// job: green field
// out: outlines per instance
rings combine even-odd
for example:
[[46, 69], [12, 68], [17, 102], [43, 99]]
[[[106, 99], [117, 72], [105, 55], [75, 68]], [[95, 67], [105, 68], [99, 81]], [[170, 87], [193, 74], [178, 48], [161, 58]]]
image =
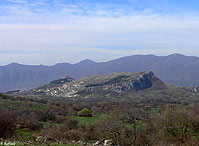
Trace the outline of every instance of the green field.
[[14, 109], [29, 110], [37, 111], [38, 110], [44, 110], [46, 106], [45, 104], [35, 102], [31, 101], [27, 101], [27, 100], [22, 101], [16, 97], [12, 97], [0, 94], [0, 102], [3, 107], [8, 107]]
[[87, 125], [99, 122], [105, 120], [106, 120], [106, 115], [102, 115], [100, 116], [86, 117], [82, 117], [74, 116], [73, 118], [77, 120], [79, 123], [80, 124]]

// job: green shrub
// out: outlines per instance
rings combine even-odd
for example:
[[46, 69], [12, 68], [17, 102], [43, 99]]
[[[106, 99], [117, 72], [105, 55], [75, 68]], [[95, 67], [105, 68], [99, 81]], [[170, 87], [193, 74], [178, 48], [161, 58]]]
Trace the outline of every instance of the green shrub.
[[186, 143], [189, 141], [194, 141], [194, 138], [199, 137], [199, 115], [197, 112], [198, 110], [194, 108], [190, 107], [188, 108], [180, 108], [168, 109], [164, 110], [161, 114], [156, 117], [156, 119], [153, 119], [153, 123], [158, 135], [162, 140], [179, 143]]
[[78, 112], [78, 116], [83, 117], [91, 117], [92, 115], [92, 113], [89, 109], [85, 108], [83, 109], [82, 110]]

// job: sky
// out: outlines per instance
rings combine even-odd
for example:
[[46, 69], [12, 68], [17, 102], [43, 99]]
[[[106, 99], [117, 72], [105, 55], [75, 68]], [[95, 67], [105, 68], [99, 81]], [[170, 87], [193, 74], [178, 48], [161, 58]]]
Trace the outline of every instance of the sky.
[[5, 65], [14, 62], [23, 64], [46, 65], [51, 65], [63, 62], [76, 63], [87, 58], [99, 62], [107, 61], [121, 57], [139, 54], [153, 54], [162, 56], [174, 53], [179, 53], [187, 55], [199, 56], [199, 0], [0, 0], [0, 65]]

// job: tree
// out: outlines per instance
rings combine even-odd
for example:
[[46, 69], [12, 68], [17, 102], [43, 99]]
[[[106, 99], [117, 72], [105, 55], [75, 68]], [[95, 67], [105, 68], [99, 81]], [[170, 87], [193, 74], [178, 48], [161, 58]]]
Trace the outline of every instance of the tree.
[[[143, 129], [140, 127], [143, 127], [142, 123], [146, 113], [143, 111], [142, 107], [136, 107], [135, 105], [131, 104], [127, 104], [123, 105], [120, 105], [119, 110], [117, 112], [119, 120], [120, 120], [126, 125], [128, 125], [125, 130], [126, 136], [124, 141], [127, 146], [127, 141], [129, 146], [129, 144], [134, 146], [136, 145], [139, 145], [140, 142], [138, 137], [143, 133]], [[127, 140], [128, 138], [129, 140], [129, 141]]]
[[177, 143], [179, 145], [198, 145], [199, 141], [198, 142], [199, 132], [199, 116], [198, 107], [192, 107], [190, 106], [186, 107], [180, 106], [177, 106], [173, 107], [166, 107], [161, 113], [157, 115], [153, 115], [152, 120], [153, 121], [152, 126], [154, 127], [156, 134], [156, 139], [159, 139], [163, 141], [169, 141]]
[[103, 133], [103, 134], [107, 140], [107, 138], [109, 139], [110, 138], [112, 139], [115, 146], [119, 146], [121, 143], [122, 132], [124, 127], [124, 124], [114, 115], [110, 115], [106, 121], [101, 122], [98, 127], [100, 128], [101, 133]]
[[6, 138], [12, 135], [15, 130], [16, 126], [15, 124], [16, 124], [15, 122], [16, 116], [13, 112], [1, 109], [0, 110], [0, 138]]

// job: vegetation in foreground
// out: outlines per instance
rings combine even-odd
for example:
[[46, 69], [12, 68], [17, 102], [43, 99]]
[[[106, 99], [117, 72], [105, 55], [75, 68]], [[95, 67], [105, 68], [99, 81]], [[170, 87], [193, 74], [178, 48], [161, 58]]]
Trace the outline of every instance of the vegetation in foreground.
[[36, 102], [32, 100], [23, 99], [0, 95], [1, 104], [0, 107], [0, 142], [14, 142], [18, 145], [22, 146], [29, 145], [51, 145], [53, 146], [92, 145], [98, 141], [103, 142], [106, 140], [111, 140], [114, 145], [127, 146], [125, 145], [140, 146], [144, 146], [148, 145], [155, 146], [169, 145], [180, 146], [199, 145], [199, 106], [192, 104], [183, 105], [179, 104], [168, 104], [161, 107], [156, 106], [164, 104], [145, 103], [147, 104], [139, 104], [131, 102], [104, 102], [100, 101], [92, 102], [67, 102], [59, 104], [55, 104], [51, 101], [47, 101], [43, 103]]

